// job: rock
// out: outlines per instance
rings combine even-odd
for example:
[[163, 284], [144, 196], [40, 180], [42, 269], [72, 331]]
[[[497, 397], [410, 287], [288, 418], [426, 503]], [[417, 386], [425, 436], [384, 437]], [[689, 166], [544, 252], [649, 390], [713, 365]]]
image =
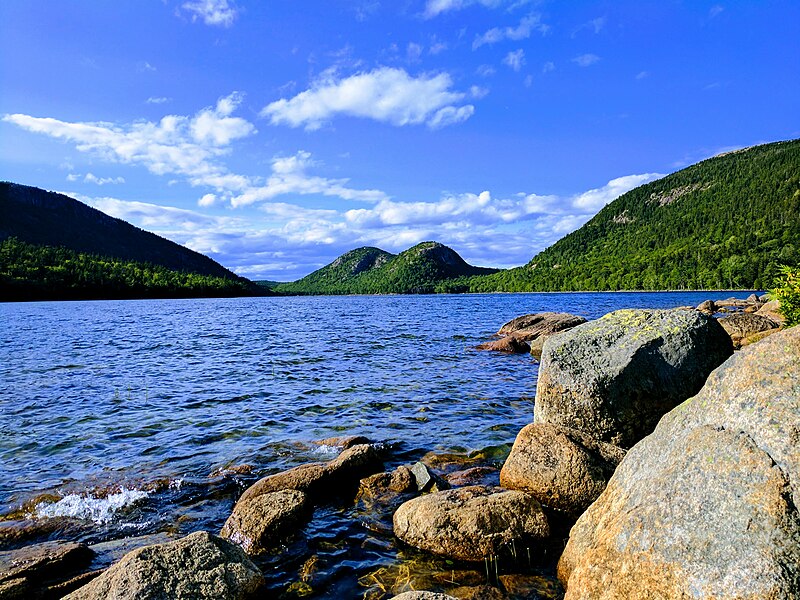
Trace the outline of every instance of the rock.
[[336, 447], [345, 450], [355, 445], [370, 444], [370, 440], [364, 436], [358, 435], [352, 435], [354, 436], [333, 437], [315, 441], [312, 443], [322, 446]]
[[753, 334], [741, 339], [740, 345], [743, 347], [758, 342], [767, 337], [782, 330], [781, 326], [776, 328], [761, 332]]
[[377, 473], [361, 480], [360, 483], [359, 495], [375, 497], [390, 493], [405, 493], [417, 490], [417, 485], [416, 480], [409, 467], [405, 466], [400, 466], [391, 472]]
[[567, 313], [544, 312], [540, 313], [530, 314], [515, 318], [503, 325], [497, 333], [499, 335], [507, 335], [519, 333], [524, 337], [520, 339], [526, 340], [533, 339], [542, 335], [550, 335], [573, 327], [586, 322], [586, 318]]
[[534, 498], [523, 492], [511, 491], [485, 486], [471, 486], [424, 495], [406, 502], [395, 512], [393, 520], [395, 535], [408, 544], [435, 554], [458, 560], [479, 561], [498, 552], [502, 546], [515, 540], [526, 539], [544, 539], [549, 533], [549, 525], [540, 505]]
[[626, 448], [651, 432], [662, 415], [687, 398], [698, 392], [710, 372], [725, 360], [733, 351], [730, 339], [716, 320], [699, 312], [659, 310], [620, 310], [552, 337], [545, 344], [539, 373], [533, 422], [554, 424], [584, 432], [600, 440]]
[[308, 496], [303, 492], [295, 490], [283, 490], [259, 495], [243, 501], [237, 502], [232, 513], [223, 526], [220, 535], [242, 547], [249, 555], [257, 555], [273, 547], [305, 521], [312, 511]]
[[512, 574], [510, 575], [500, 575], [499, 579], [507, 593], [513, 598], [532, 598], [538, 600], [551, 599], [553, 600], [562, 598], [564, 592], [562, 587], [558, 581], [553, 578], [548, 578], [541, 575], [528, 575]]
[[515, 335], [509, 335], [496, 340], [480, 344], [476, 348], [476, 349], [502, 352], [514, 354], [520, 354], [529, 353], [530, 347], [527, 342], [526, 342]]
[[67, 580], [78, 570], [88, 566], [95, 554], [86, 544], [60, 541], [51, 541], [24, 547], [14, 550], [0, 552], [0, 590], [5, 590], [0, 597], [11, 597], [20, 590], [35, 590], [45, 585]]
[[762, 294], [764, 295], [760, 295], [758, 299], [760, 303], [764, 304], [770, 301], [770, 297], [769, 294]]
[[447, 475], [446, 480], [452, 486], [459, 487], [473, 485], [494, 485], [497, 483], [498, 469], [494, 467], [478, 466], [463, 470], [454, 472]]
[[777, 324], [766, 316], [758, 314], [740, 313], [736, 313], [729, 316], [724, 317], [717, 320], [720, 324], [730, 336], [735, 349], [742, 348], [742, 341], [750, 336], [777, 328]]
[[699, 311], [711, 315], [717, 312], [718, 309], [717, 306], [713, 300], [706, 300], [698, 305], [696, 308]]
[[763, 304], [755, 314], [767, 317], [779, 325], [784, 323], [785, 319], [779, 310], [779, 301], [773, 300]]
[[747, 297], [746, 302], [756, 304], [760, 303], [760, 299], [758, 295], [754, 293]]
[[392, 597], [390, 600], [458, 600], [458, 599], [445, 594], [426, 591], [408, 591]]
[[582, 433], [555, 425], [539, 423], [528, 425], [519, 432], [511, 452], [501, 471], [500, 483], [504, 488], [526, 491], [543, 504], [573, 515], [579, 515], [600, 495], [625, 453], [620, 448], [597, 441]]
[[597, 501], [576, 522], [558, 566], [559, 577], [567, 588], [566, 600], [603, 598], [796, 598], [800, 585], [800, 420], [800, 327], [783, 331], [740, 351], [713, 373], [699, 394], [665, 415], [653, 433], [631, 449]]
[[422, 492], [433, 490], [438, 491], [449, 489], [450, 487], [446, 480], [432, 472], [423, 462], [417, 462], [409, 469], [414, 478], [416, 485], [416, 490]]
[[450, 594], [459, 600], [506, 600], [507, 596], [496, 587], [489, 585], [480, 585], [478, 586], [461, 586], [448, 591]]
[[335, 459], [327, 463], [311, 463], [266, 477], [258, 481], [244, 492], [238, 502], [247, 501], [259, 495], [289, 489], [301, 491], [309, 495], [312, 502], [316, 504], [341, 494], [351, 487], [355, 487], [360, 479], [383, 469], [382, 454], [376, 446], [369, 444], [358, 444], [346, 449]]
[[254, 593], [263, 583], [262, 574], [239, 547], [219, 537], [200, 531], [176, 541], [158, 545], [143, 547], [131, 552], [97, 578], [67, 596], [70, 600], [104, 600], [111, 598], [118, 600], [160, 600], [243, 599]]

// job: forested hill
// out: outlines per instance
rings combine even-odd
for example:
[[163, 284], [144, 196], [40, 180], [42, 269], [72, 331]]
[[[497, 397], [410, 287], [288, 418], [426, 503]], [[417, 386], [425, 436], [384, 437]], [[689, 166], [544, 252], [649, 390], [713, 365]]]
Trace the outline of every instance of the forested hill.
[[171, 270], [225, 278], [240, 279], [235, 274], [210, 258], [152, 233], [140, 229], [120, 219], [114, 218], [67, 196], [33, 187], [0, 181], [0, 241], [13, 237], [25, 243], [55, 247], [62, 247], [77, 252], [161, 266]]
[[537, 255], [525, 266], [483, 277], [464, 278], [447, 284], [448, 291], [545, 291], [667, 289], [762, 289], [770, 286], [780, 264], [795, 266], [800, 263], [800, 139], [763, 145], [716, 156], [628, 192], [605, 207], [585, 225]]
[[295, 282], [275, 286], [274, 290], [283, 293], [310, 294], [432, 293], [440, 291], [443, 282], [456, 278], [495, 273], [496, 269], [488, 269], [469, 265], [451, 248], [435, 242], [423, 242], [397, 255], [372, 247], [363, 247], [347, 252], [328, 265]]

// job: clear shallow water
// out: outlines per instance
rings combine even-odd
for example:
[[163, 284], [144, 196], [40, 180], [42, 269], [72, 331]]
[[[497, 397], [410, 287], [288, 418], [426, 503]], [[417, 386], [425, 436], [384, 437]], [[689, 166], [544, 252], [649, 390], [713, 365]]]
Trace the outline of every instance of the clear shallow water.
[[[0, 304], [0, 512], [7, 513], [45, 491], [65, 499], [42, 507], [41, 516], [73, 515], [86, 525], [59, 531], [62, 536], [95, 541], [137, 533], [220, 528], [241, 488], [261, 475], [329, 456], [312, 441], [336, 435], [357, 434], [393, 444], [399, 461], [428, 451], [465, 452], [512, 442], [519, 429], [531, 421], [538, 364], [528, 356], [503, 356], [473, 350], [509, 319], [529, 312], [564, 311], [595, 318], [617, 308], [693, 306], [708, 298], [747, 297], [748, 293], [604, 293], [423, 296], [314, 297]], [[211, 473], [240, 464], [252, 465], [252, 476], [214, 478]], [[353, 533], [330, 513], [323, 528], [345, 538]], [[370, 564], [383, 564], [395, 549], [379, 550]], [[118, 505], [86, 506], [105, 496]]]

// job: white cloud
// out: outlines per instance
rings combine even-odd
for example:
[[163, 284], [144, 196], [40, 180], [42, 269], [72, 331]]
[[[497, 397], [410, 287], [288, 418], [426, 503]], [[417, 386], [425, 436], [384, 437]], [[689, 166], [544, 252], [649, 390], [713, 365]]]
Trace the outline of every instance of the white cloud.
[[482, 77], [489, 77], [495, 74], [496, 70], [490, 65], [484, 65], [479, 66], [476, 70], [477, 74]]
[[230, 27], [233, 23], [238, 15], [238, 11], [235, 6], [227, 0], [194, 0], [183, 3], [182, 8], [191, 14], [193, 22], [200, 19], [207, 25]]
[[[386, 194], [378, 190], [350, 188], [346, 178], [331, 179], [307, 173], [314, 165], [309, 153], [301, 151], [293, 156], [274, 158], [269, 177], [247, 176], [230, 172], [221, 161], [231, 151], [230, 143], [255, 132], [255, 128], [248, 121], [231, 115], [241, 101], [241, 95], [234, 93], [219, 100], [215, 106], [203, 109], [192, 117], [169, 115], [156, 122], [141, 121], [128, 125], [116, 125], [108, 123], [70, 123], [51, 118], [42, 118], [19, 114], [3, 116], [3, 120], [27, 130], [74, 143], [79, 151], [90, 153], [110, 162], [139, 165], [158, 175], [180, 175], [191, 185], [214, 188], [216, 194], [207, 193], [198, 200], [201, 206], [230, 202], [234, 207], [269, 200], [287, 194], [315, 194], [341, 198], [345, 200], [375, 202], [387, 198]], [[445, 108], [431, 116], [431, 127], [440, 126], [469, 117], [457, 111], [471, 107], [462, 107], [451, 114]], [[101, 184], [120, 181], [100, 178], [91, 174], [84, 181]], [[68, 181], [77, 181], [77, 176], [68, 176]]]
[[142, 61], [137, 64], [137, 71], [142, 72], [154, 72], [158, 70], [147, 61]]
[[[308, 130], [318, 129], [327, 121], [337, 115], [342, 115], [373, 119], [399, 126], [420, 124], [424, 123], [433, 128], [467, 119], [475, 111], [472, 105], [456, 106], [466, 97], [464, 93], [452, 91], [453, 81], [447, 73], [425, 74], [415, 78], [402, 69], [383, 67], [367, 73], [361, 73], [342, 79], [337, 79], [334, 74], [328, 73], [309, 89], [289, 99], [282, 99], [271, 103], [261, 111], [261, 115], [269, 118], [272, 125], [284, 124], [294, 127], [304, 126]], [[458, 119], [444, 119], [444, 115], [457, 115]]]
[[100, 186], [108, 184], [121, 184], [125, 183], [125, 179], [120, 176], [114, 178], [110, 177], [104, 178], [98, 177], [91, 173], [87, 173], [84, 178], [84, 183], [93, 183]]
[[505, 57], [502, 62], [513, 70], [519, 72], [525, 63], [525, 55], [523, 49], [519, 49], [508, 53]]
[[586, 54], [580, 55], [572, 59], [574, 63], [581, 67], [587, 67], [597, 63], [601, 58], [595, 54], [587, 53]]
[[281, 195], [294, 194], [300, 195], [317, 194], [342, 198], [346, 200], [374, 202], [387, 198], [386, 194], [379, 190], [358, 190], [347, 187], [348, 179], [330, 179], [322, 177], [309, 175], [306, 171], [314, 165], [309, 152], [299, 151], [295, 155], [287, 157], [275, 157], [272, 162], [272, 173], [263, 185], [251, 185], [235, 196], [230, 199], [232, 206], [237, 207], [270, 200]]
[[531, 14], [523, 18], [517, 27], [493, 28], [476, 37], [472, 45], [473, 50], [485, 45], [491, 45], [506, 40], [518, 41], [530, 37], [531, 32], [535, 30], [542, 34], [546, 34], [550, 27], [541, 23], [541, 17], [536, 14]]
[[607, 20], [605, 16], [601, 16], [582, 24], [575, 29], [572, 34], [573, 39], [579, 32], [585, 29], [591, 30], [594, 34], [598, 34], [602, 31], [606, 24]]
[[716, 5], [712, 6], [709, 11], [709, 18], [713, 18], [717, 16], [724, 11], [724, 7], [720, 5]]
[[421, 45], [411, 42], [407, 46], [406, 55], [409, 63], [416, 63], [420, 61], [420, 58], [423, 52], [423, 48]]
[[460, 10], [469, 6], [477, 4], [490, 8], [494, 8], [503, 4], [503, 0], [428, 0], [423, 15], [427, 18], [432, 18], [446, 12]]
[[542, 69], [542, 73], [545, 74], [551, 72], [555, 70], [555, 65], [552, 61], [548, 61], [543, 64]]
[[650, 75], [648, 71], [641, 71], [635, 76], [636, 80], [641, 80], [646, 78]]
[[[368, 208], [349, 210], [308, 208], [284, 202], [267, 202], [245, 218], [209, 215], [189, 210], [110, 198], [93, 198], [71, 195], [99, 209], [211, 256], [236, 272], [250, 277], [284, 280], [296, 279], [330, 262], [345, 251], [364, 245], [374, 245], [393, 252], [401, 251], [423, 240], [434, 239], [451, 246], [472, 264], [506, 267], [523, 265], [536, 253], [584, 223], [603, 205], [632, 188], [660, 177], [657, 173], [616, 178], [599, 188], [570, 196], [519, 194], [506, 198], [496, 198], [488, 190], [480, 193], [447, 194], [432, 202], [400, 202], [384, 197]], [[293, 156], [274, 159], [273, 174], [285, 178], [308, 167], [311, 159], [305, 152]], [[210, 194], [199, 202], [205, 206], [216, 204], [220, 199]]]
[[150, 96], [146, 101], [147, 104], [153, 104], [158, 105], [167, 103], [171, 101], [171, 98], [165, 97], [158, 97]]
[[437, 55], [444, 51], [448, 49], [447, 43], [443, 42], [434, 42], [429, 49], [429, 54], [433, 55]]

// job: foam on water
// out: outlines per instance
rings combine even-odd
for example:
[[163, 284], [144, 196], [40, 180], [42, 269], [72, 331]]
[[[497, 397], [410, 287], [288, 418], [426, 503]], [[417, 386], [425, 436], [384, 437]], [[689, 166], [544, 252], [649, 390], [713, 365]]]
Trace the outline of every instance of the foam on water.
[[139, 502], [149, 496], [147, 492], [139, 490], [122, 488], [119, 492], [100, 498], [89, 495], [71, 494], [66, 496], [54, 503], [44, 502], [37, 504], [34, 510], [35, 516], [41, 518], [67, 517], [91, 521], [100, 524], [112, 522], [118, 512]]

